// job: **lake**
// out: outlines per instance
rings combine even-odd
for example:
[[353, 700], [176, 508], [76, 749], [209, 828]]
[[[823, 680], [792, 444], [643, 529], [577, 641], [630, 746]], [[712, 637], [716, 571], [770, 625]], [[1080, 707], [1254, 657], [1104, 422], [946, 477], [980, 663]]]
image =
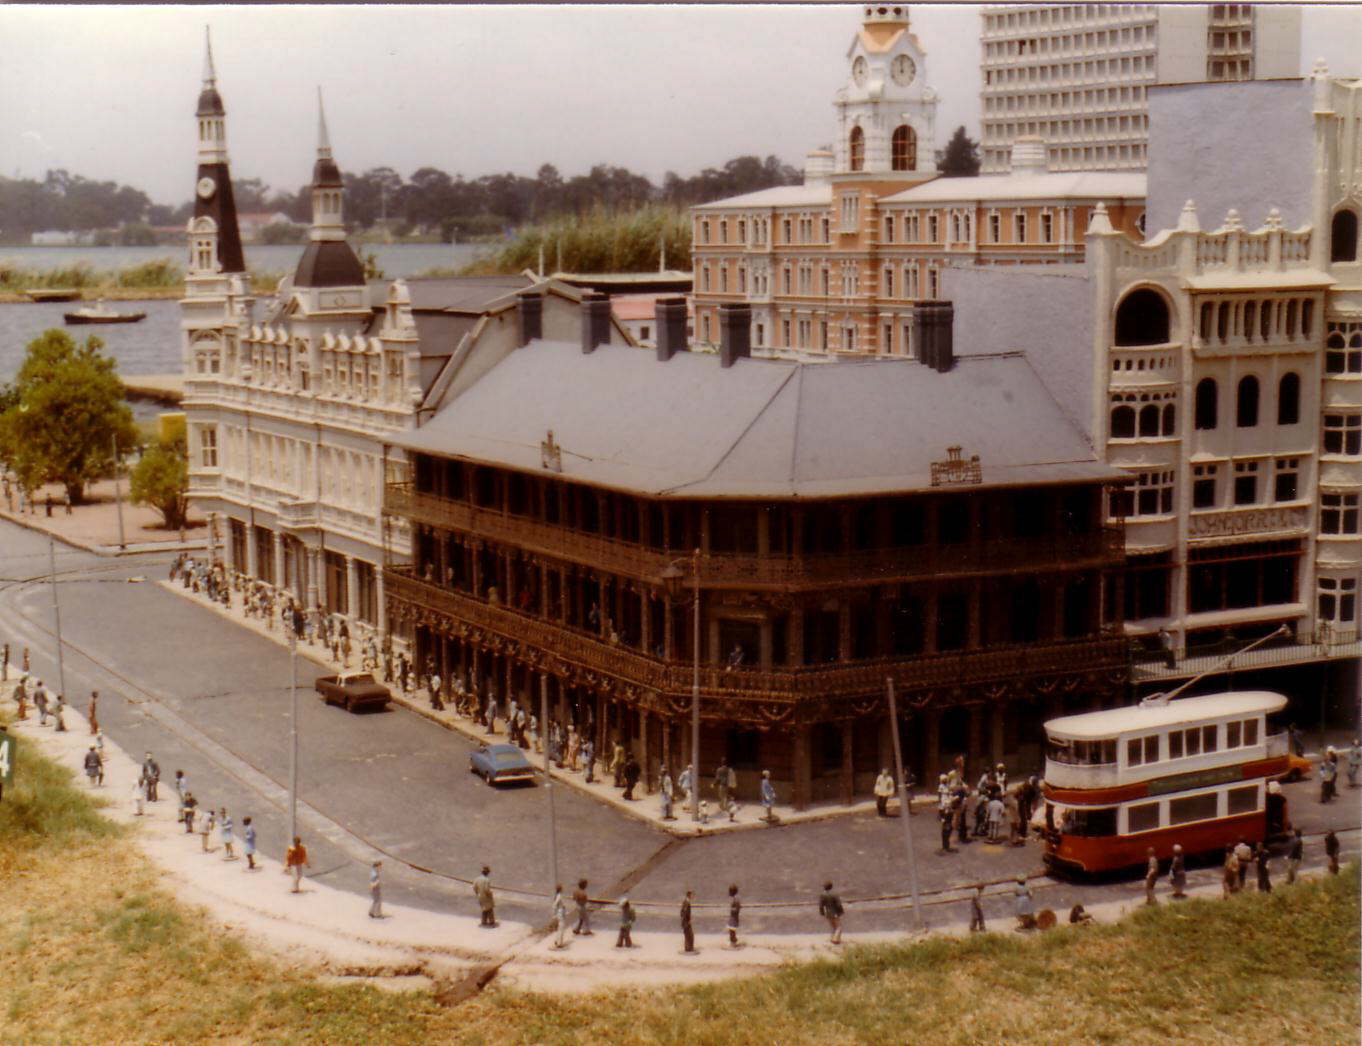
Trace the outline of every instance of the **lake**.
[[[93, 333], [105, 343], [104, 351], [116, 359], [119, 373], [125, 376], [179, 372], [182, 366], [180, 351], [180, 306], [177, 300], [145, 300], [114, 303], [115, 309], [146, 312], [146, 319], [138, 323], [65, 328], [78, 342]], [[167, 256], [179, 260], [182, 252], [168, 247], [0, 247], [0, 258], [26, 267], [53, 268], [86, 261], [97, 269], [116, 270]], [[71, 303], [0, 304], [0, 384], [12, 381], [22, 362], [27, 344], [48, 328], [64, 328], [63, 313], [81, 306]], [[359, 246], [358, 251], [374, 251], [380, 268], [391, 278], [410, 276], [436, 267], [458, 268], [495, 249], [496, 245], [398, 244]], [[292, 272], [302, 251], [302, 245], [248, 245], [245, 249], [248, 267], [268, 271]]]

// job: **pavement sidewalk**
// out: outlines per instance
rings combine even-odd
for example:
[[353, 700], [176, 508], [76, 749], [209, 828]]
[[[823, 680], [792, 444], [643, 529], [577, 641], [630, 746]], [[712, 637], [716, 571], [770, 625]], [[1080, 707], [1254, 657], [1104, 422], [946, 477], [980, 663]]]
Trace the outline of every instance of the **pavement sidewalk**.
[[[204, 520], [192, 520], [182, 533], [165, 530], [159, 513], [149, 506], [134, 504], [130, 499], [127, 480], [121, 483], [122, 539], [120, 543], [119, 508], [113, 480], [96, 481], [87, 489], [87, 502], [72, 507], [68, 514], [64, 502], [65, 488], [57, 484], [49, 484], [37, 489], [29, 512], [21, 512], [17, 492], [0, 503], [0, 517], [31, 530], [52, 535], [58, 540], [96, 555], [113, 556], [156, 551], [174, 551], [207, 547], [208, 527]], [[47, 514], [47, 499], [51, 496], [51, 516]]]

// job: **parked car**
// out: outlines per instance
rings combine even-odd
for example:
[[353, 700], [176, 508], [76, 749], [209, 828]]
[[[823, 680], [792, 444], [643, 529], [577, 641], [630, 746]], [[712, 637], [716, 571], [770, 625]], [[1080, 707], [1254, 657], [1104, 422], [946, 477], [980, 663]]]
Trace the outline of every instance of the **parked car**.
[[1277, 779], [1284, 782], [1290, 782], [1302, 780], [1311, 777], [1313, 770], [1313, 764], [1310, 759], [1288, 752], [1288, 769], [1283, 773], [1279, 775]]
[[484, 744], [470, 755], [470, 771], [482, 777], [488, 785], [534, 780], [534, 768], [518, 746], [509, 744]]
[[391, 698], [387, 688], [376, 681], [370, 672], [346, 672], [336, 676], [319, 677], [314, 684], [316, 690], [328, 704], [340, 705], [351, 712], [367, 708], [383, 709]]

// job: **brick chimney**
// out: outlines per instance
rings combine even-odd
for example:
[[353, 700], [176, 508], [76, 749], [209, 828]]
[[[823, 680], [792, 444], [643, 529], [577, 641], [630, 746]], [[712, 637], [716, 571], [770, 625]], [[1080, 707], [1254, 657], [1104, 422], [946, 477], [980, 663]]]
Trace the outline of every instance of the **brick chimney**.
[[721, 303], [719, 309], [720, 343], [719, 354], [722, 367], [727, 368], [738, 358], [751, 358], [751, 306], [746, 303]]
[[922, 301], [915, 306], [914, 315], [919, 337], [919, 355], [922, 363], [942, 373], [952, 370], [954, 363], [953, 340], [953, 305], [947, 301]]
[[582, 353], [587, 354], [592, 353], [597, 346], [610, 343], [611, 319], [611, 309], [609, 295], [592, 292], [584, 295], [581, 306], [582, 328]]
[[687, 351], [687, 306], [685, 297], [658, 298], [655, 303], [656, 359], [665, 362], [678, 352]]
[[542, 295], [536, 293], [518, 294], [516, 308], [518, 327], [518, 347], [523, 347], [533, 340], [542, 338], [542, 318], [543, 302]]

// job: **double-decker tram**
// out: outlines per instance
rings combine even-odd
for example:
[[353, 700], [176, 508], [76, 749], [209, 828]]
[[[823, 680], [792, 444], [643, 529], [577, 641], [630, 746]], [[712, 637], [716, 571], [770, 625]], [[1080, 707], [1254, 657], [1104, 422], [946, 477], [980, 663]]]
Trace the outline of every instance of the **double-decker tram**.
[[1143, 864], [1151, 847], [1162, 861], [1170, 858], [1174, 844], [1180, 844], [1186, 856], [1225, 848], [1242, 838], [1253, 844], [1287, 829], [1285, 800], [1274, 780], [1289, 769], [1285, 735], [1267, 736], [1269, 718], [1286, 707], [1287, 697], [1264, 690], [1175, 699], [1159, 694], [1135, 706], [1063, 717], [1046, 722], [1045, 821], [1045, 861], [1052, 869], [1091, 874]]

